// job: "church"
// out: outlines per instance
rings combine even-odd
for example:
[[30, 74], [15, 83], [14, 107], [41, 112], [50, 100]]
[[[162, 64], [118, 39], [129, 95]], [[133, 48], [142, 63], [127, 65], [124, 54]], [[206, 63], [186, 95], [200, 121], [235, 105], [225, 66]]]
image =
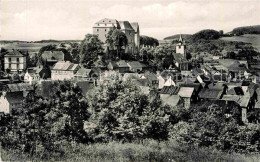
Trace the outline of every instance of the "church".
[[185, 40], [184, 41], [181, 34], [180, 37], [176, 46], [176, 53], [173, 54], [175, 66], [180, 70], [182, 71], [186, 71], [190, 70], [191, 64], [187, 59], [186, 43]]

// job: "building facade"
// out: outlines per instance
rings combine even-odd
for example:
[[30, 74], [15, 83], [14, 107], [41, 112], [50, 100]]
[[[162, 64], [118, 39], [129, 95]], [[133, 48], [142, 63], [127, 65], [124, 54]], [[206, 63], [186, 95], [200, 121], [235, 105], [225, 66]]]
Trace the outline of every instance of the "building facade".
[[68, 80], [73, 79], [79, 68], [79, 65], [77, 64], [72, 63], [69, 61], [60, 61], [56, 63], [51, 71], [51, 79], [54, 80]]
[[10, 71], [11, 73], [16, 72], [22, 72], [26, 70], [27, 64], [27, 56], [19, 51], [17, 50], [12, 50], [12, 51], [6, 54], [5, 53], [4, 60], [4, 70], [6, 71]]
[[138, 22], [130, 23], [127, 21], [118, 21], [115, 19], [111, 19], [105, 18], [95, 23], [93, 27], [93, 34], [98, 35], [98, 37], [104, 44], [106, 41], [106, 37], [109, 31], [113, 29], [114, 28], [121, 30], [126, 35], [128, 42], [127, 46], [126, 47], [125, 52], [130, 53], [136, 53], [139, 51], [140, 45], [140, 32]]

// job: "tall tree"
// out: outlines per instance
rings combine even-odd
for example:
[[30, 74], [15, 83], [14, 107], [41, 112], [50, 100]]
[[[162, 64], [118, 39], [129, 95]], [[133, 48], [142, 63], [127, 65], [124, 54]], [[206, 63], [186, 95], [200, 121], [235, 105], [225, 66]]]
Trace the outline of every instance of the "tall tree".
[[80, 47], [80, 63], [84, 65], [82, 66], [89, 67], [98, 59], [98, 54], [102, 54], [104, 49], [103, 48], [102, 44], [103, 44], [100, 39], [99, 39], [97, 35], [87, 34], [84, 40], [82, 40]]

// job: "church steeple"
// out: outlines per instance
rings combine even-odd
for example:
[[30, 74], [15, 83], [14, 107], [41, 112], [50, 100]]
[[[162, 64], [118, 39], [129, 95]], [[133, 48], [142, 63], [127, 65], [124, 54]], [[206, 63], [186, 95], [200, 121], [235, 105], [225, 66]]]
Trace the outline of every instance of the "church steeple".
[[181, 34], [180, 33], [179, 42], [183, 42], [183, 39]]

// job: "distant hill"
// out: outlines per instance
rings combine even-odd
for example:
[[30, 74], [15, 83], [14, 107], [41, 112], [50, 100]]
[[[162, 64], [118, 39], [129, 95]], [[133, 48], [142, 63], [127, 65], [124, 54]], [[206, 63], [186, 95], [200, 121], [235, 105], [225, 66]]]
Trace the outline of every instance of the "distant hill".
[[204, 29], [206, 30], [202, 30], [194, 34], [193, 34], [191, 39], [194, 41], [201, 40], [214, 40], [220, 38], [220, 33], [218, 31], [210, 29]]
[[140, 45], [146, 45], [155, 46], [153, 45], [158, 46], [159, 45], [159, 41], [156, 39], [155, 38], [143, 35], [141, 35], [140, 38]]
[[63, 43], [70, 42], [79, 42], [82, 40], [53, 40], [49, 39], [51, 40], [45, 40], [37, 41], [33, 41], [33, 43], [60, 43], [65, 42]]
[[[175, 35], [164, 38], [164, 40], [175, 40], [179, 39], [180, 35], [180, 34], [176, 34], [178, 35]], [[192, 35], [190, 34], [181, 34], [184, 39], [186, 40], [190, 38]]]
[[247, 34], [260, 34], [260, 25], [256, 25], [254, 26], [247, 26], [234, 28], [232, 31], [232, 34], [240, 35]]

